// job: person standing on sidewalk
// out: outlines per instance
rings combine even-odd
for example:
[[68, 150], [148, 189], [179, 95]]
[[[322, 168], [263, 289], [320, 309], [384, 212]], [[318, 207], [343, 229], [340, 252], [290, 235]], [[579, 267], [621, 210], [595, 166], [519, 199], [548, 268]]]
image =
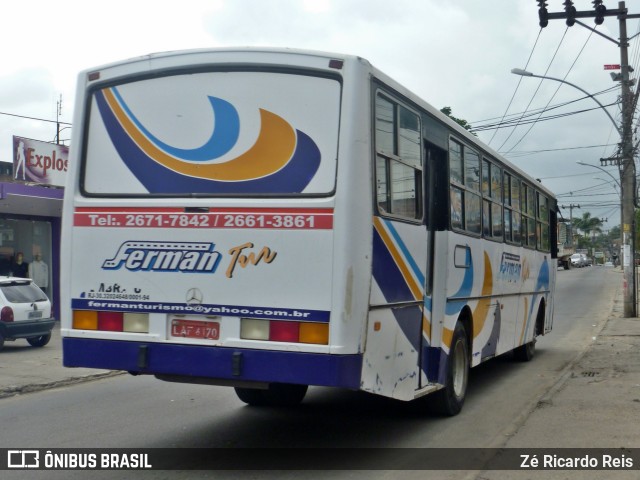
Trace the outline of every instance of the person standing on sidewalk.
[[28, 263], [24, 262], [24, 257], [22, 252], [18, 252], [15, 257], [15, 259], [11, 267], [11, 272], [14, 277], [28, 278], [29, 270]]
[[34, 282], [39, 287], [46, 293], [47, 293], [49, 277], [48, 265], [42, 261], [41, 254], [36, 253], [34, 259], [31, 263], [28, 268], [29, 276]]

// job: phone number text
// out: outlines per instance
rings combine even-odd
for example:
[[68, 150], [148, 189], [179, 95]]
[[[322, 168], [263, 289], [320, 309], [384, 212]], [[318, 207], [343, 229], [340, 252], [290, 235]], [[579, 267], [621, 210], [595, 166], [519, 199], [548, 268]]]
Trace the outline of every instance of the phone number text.
[[331, 229], [333, 225], [333, 214], [283, 214], [267, 213], [263, 214], [243, 213], [118, 213], [76, 212], [74, 218], [74, 225], [80, 227], [166, 228], [170, 228], [255, 229]]

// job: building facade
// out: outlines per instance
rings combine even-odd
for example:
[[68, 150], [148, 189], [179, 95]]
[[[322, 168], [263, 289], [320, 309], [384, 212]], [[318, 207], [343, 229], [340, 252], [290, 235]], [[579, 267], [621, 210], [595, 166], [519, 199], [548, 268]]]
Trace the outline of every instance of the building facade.
[[[0, 162], [0, 276], [15, 275], [33, 277], [39, 285], [51, 299], [55, 318], [59, 320], [60, 251], [61, 221], [64, 190], [64, 174], [68, 152], [68, 147], [18, 137], [14, 137], [13, 162]], [[51, 157], [63, 171], [51, 171]]]

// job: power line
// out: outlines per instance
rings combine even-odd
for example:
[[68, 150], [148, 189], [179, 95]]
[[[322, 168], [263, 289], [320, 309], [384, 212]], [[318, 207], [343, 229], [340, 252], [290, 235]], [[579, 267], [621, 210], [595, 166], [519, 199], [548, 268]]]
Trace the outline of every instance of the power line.
[[[563, 42], [569, 28], [567, 27], [560, 41], [544, 74], [546, 76]], [[535, 91], [526, 107], [525, 112], [529, 109], [533, 100], [537, 94], [542, 84], [542, 79], [538, 85]], [[511, 137], [517, 128], [518, 124], [516, 125], [508, 136], [497, 150], [501, 151], [504, 146]]]
[[[511, 158], [525, 156], [529, 155], [549, 152], [566, 151], [587, 149], [604, 147], [615, 146], [618, 144], [599, 144], [601, 145], [580, 146], [559, 148], [549, 149], [545, 149], [525, 151], [517, 151], [513, 152], [508, 156]], [[545, 177], [548, 178], [562, 178], [560, 177]]]
[[[574, 61], [571, 65], [569, 69], [562, 80], [566, 80], [566, 79], [584, 50], [592, 35], [594, 30], [591, 30], [581, 49], [578, 53]], [[527, 131], [522, 136], [506, 153], [508, 153], [514, 149], [527, 136], [535, 125], [536, 122], [533, 122]], [[554, 93], [549, 100], [545, 108], [549, 106], [549, 105], [560, 89], [564, 84], [560, 83]], [[566, 27], [565, 36], [568, 29], [570, 27]], [[547, 72], [543, 75], [546, 76]], [[555, 53], [554, 56], [555, 59]], [[539, 114], [542, 115], [542, 113]]]
[[[519, 88], [522, 81], [522, 77], [520, 77], [513, 94], [509, 102], [501, 119], [500, 123], [502, 123], [508, 112], [517, 93]], [[525, 65], [525, 69], [527, 68], [535, 50], [543, 29], [540, 28], [538, 35]], [[497, 127], [488, 143], [490, 145], [498, 131]]]
[[[601, 109], [601, 107], [596, 107], [559, 114], [552, 115], [545, 117], [540, 117], [525, 121], [521, 119], [513, 120], [498, 126], [490, 125], [483, 127], [474, 128], [470, 131], [475, 132], [487, 130], [494, 128], [507, 128], [513, 125], [517, 126], [522, 125], [534, 124], [538, 122], [552, 120], [587, 112]], [[620, 102], [617, 101], [613, 103], [602, 106], [607, 107], [616, 105]], [[502, 153], [505, 155], [509, 153], [509, 151]], [[514, 147], [518, 144], [516, 143]]]
[[[501, 118], [501, 122], [507, 117], [514, 118], [523, 115], [532, 116], [538, 113], [563, 107], [586, 99], [590, 97], [585, 95], [576, 99], [557, 104], [547, 108], [539, 108], [527, 111], [515, 113], [498, 117], [494, 117], [478, 120], [469, 121], [470, 124], [475, 125], [480, 124], [480, 128], [485, 126], [480, 122], [489, 122]], [[595, 93], [591, 97], [596, 97], [616, 90], [619, 86], [615, 85]]]
[[0, 112], [0, 115], [10, 116], [20, 118], [31, 120], [47, 122], [52, 123], [56, 123], [70, 126], [72, 125], [71, 123], [54, 120], [45, 119], [41, 118], [27, 116], [15, 114], [4, 112]]

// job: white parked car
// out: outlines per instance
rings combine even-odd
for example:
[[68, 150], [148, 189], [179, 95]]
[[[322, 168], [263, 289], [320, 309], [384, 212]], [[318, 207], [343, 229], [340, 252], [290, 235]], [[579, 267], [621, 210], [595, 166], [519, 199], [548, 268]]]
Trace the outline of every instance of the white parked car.
[[587, 265], [587, 262], [586, 255], [578, 253], [576, 253], [571, 256], [571, 265], [579, 268], [583, 267]]
[[47, 344], [51, 337], [51, 331], [56, 321], [52, 316], [51, 302], [43, 291], [30, 279], [11, 277], [0, 277], [0, 350], [4, 344], [4, 342], [24, 338], [34, 347], [41, 347]]

